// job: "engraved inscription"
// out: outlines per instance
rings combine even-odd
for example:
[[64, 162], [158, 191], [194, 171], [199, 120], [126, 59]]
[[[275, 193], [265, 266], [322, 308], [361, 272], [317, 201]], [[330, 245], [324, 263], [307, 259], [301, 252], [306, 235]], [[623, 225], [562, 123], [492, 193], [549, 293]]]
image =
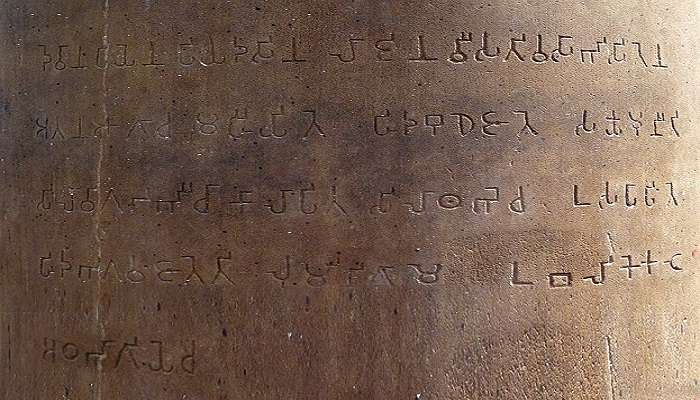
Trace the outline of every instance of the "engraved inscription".
[[316, 262], [303, 257], [289, 255], [277, 261], [246, 261], [238, 259], [229, 251], [215, 257], [203, 258], [192, 255], [184, 255], [165, 257], [142, 257], [133, 254], [120, 258], [85, 260], [70, 256], [71, 250], [65, 248], [58, 251], [50, 251], [38, 260], [39, 278], [55, 282], [74, 282], [82, 284], [93, 284], [99, 282], [130, 285], [152, 285], [156, 284], [180, 286], [184, 288], [202, 286], [242, 286], [256, 281], [277, 285], [283, 288], [299, 287], [318, 288], [330, 286], [359, 287], [430, 286], [440, 284], [443, 265], [439, 263], [424, 263], [415, 261], [406, 263], [385, 263], [346, 259], [339, 253]]
[[109, 68], [125, 69], [208, 68], [223, 68], [235, 66], [258, 67], [265, 64], [296, 65], [331, 63], [346, 65], [377, 63], [403, 63], [414, 65], [444, 64], [458, 66], [500, 62], [516, 65], [529, 64], [618, 66], [660, 70], [669, 69], [666, 47], [658, 43], [646, 43], [626, 36], [578, 37], [568, 34], [520, 33], [456, 30], [460, 33], [452, 37], [423, 34], [399, 34], [390, 30], [369, 36], [350, 33], [343, 37], [335, 37], [316, 46], [310, 45], [316, 41], [296, 35], [267, 33], [248, 35], [209, 33], [198, 35], [185, 35], [175, 43], [137, 35], [141, 40], [111, 40], [98, 46], [79, 42], [46, 42], [36, 46], [36, 64], [41, 71], [51, 72], [97, 70]]
[[[58, 188], [51, 185], [41, 191], [35, 203], [36, 210], [41, 213], [50, 212], [84, 214], [94, 214], [108, 211], [117, 214], [149, 214], [166, 215], [186, 213], [202, 216], [234, 216], [241, 217], [264, 214], [309, 216], [322, 213], [346, 216], [350, 213], [384, 215], [407, 213], [418, 215], [451, 212], [458, 212], [476, 216], [489, 216], [493, 214], [505, 214], [522, 215], [528, 210], [525, 187], [521, 186], [487, 186], [469, 191], [424, 190], [404, 189], [398, 186], [389, 186], [371, 193], [364, 193], [341, 191], [337, 185], [318, 185], [312, 182], [305, 184], [265, 190], [241, 184], [208, 183], [202, 184], [184, 182], [167, 194], [157, 194], [146, 188], [136, 193], [114, 188], [98, 188], [96, 184], [88, 187], [71, 186]], [[350, 208], [345, 197], [352, 195], [375, 199], [363, 205], [361, 209]]]
[[552, 289], [565, 289], [584, 286], [603, 286], [611, 280], [611, 276], [616, 274], [624, 280], [629, 281], [641, 279], [646, 276], [651, 277], [664, 271], [677, 272], [683, 272], [688, 261], [680, 251], [662, 257], [657, 255], [651, 250], [646, 250], [641, 256], [632, 254], [616, 256], [611, 255], [597, 263], [592, 273], [577, 276], [574, 272], [568, 271], [549, 272], [544, 280], [537, 274], [529, 274], [525, 272], [522, 264], [518, 262], [511, 263], [511, 270], [510, 285], [514, 287], [533, 287], [545, 285]]
[[93, 368], [103, 372], [130, 368], [148, 373], [195, 375], [197, 365], [195, 340], [184, 341], [178, 344], [166, 343], [161, 340], [148, 340], [135, 336], [126, 340], [108, 339], [101, 340], [96, 344], [81, 343], [49, 337], [44, 337], [41, 359], [46, 362], [53, 364], [58, 363], [68, 363], [85, 368]]

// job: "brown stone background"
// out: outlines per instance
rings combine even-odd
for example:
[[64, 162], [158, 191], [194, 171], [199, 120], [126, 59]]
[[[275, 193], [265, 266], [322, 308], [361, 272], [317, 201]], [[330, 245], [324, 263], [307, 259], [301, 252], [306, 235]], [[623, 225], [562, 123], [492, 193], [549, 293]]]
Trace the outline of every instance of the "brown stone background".
[[[0, 2], [0, 391], [0, 399], [208, 399], [641, 399], [690, 400], [700, 397], [700, 354], [697, 269], [700, 249], [698, 166], [698, 1], [351, 1], [60, 1], [4, 0]], [[526, 34], [523, 55], [531, 58], [539, 34], [551, 55], [559, 35], [572, 36], [576, 52], [607, 38], [594, 64], [581, 62], [579, 51], [559, 62], [503, 60], [511, 40]], [[279, 120], [290, 130], [285, 138], [229, 137], [222, 132], [235, 109], [250, 111], [250, 126], [263, 126], [281, 103], [290, 115]], [[406, 109], [422, 124], [425, 114], [443, 114], [446, 126], [434, 136], [423, 126], [409, 134], [375, 135], [372, 122], [388, 109], [396, 125]], [[510, 122], [490, 138], [476, 130], [460, 138], [451, 113], [464, 112], [479, 119], [488, 111]], [[404, 203], [417, 201], [422, 191], [463, 194], [465, 205], [455, 210], [438, 209], [432, 196], [431, 210], [413, 214]], [[643, 112], [645, 133], [637, 137], [627, 121], [621, 138], [606, 137], [609, 112]], [[649, 250], [657, 263], [652, 274], [636, 268], [630, 280], [620, 267], [628, 254], [637, 265]], [[473, 59], [484, 31], [501, 49], [501, 56], [481, 62]], [[467, 63], [447, 61], [461, 32], [473, 33]], [[488, 187], [499, 187], [501, 198], [488, 215], [467, 203], [489, 194]], [[250, 62], [255, 43], [269, 37], [276, 47], [271, 61]], [[611, 255], [615, 261], [600, 287], [583, 280]], [[394, 35], [396, 42], [390, 61], [377, 61], [375, 44]], [[289, 189], [289, 209], [274, 215], [265, 204]], [[549, 288], [548, 273], [571, 272], [572, 287]], [[350, 38], [358, 38], [356, 59], [346, 64], [329, 54], [348, 49]], [[516, 110], [525, 110], [539, 135], [520, 134]], [[224, 205], [242, 191], [252, 191], [257, 203], [239, 208]], [[596, 133], [574, 134], [585, 109], [597, 124]], [[625, 62], [609, 62], [611, 43], [626, 38]], [[620, 197], [615, 205], [596, 205], [607, 181]], [[217, 115], [217, 133], [205, 136], [195, 121]], [[643, 206], [643, 188], [654, 182], [660, 190], [652, 207]], [[508, 211], [519, 187], [525, 191], [526, 212]], [[442, 266], [435, 283], [410, 265]], [[648, 136], [657, 112], [664, 112], [663, 137]], [[286, 63], [293, 37], [307, 62]], [[572, 190], [578, 184], [591, 207], [573, 207]], [[388, 210], [372, 207], [393, 187], [397, 196]], [[415, 63], [420, 35], [434, 60]], [[639, 204], [624, 206], [624, 185], [633, 184]], [[209, 66], [208, 38], [226, 62]], [[512, 286], [512, 262], [518, 263], [521, 279], [535, 285]], [[294, 271], [284, 282], [274, 278], [288, 258]], [[188, 66], [178, 62], [178, 46], [190, 43], [180, 54], [201, 59]], [[212, 208], [195, 210], [208, 184]], [[318, 208], [298, 209], [302, 188]], [[322, 129], [304, 137], [313, 110]], [[205, 282], [185, 279], [193, 262]], [[161, 66], [146, 66], [151, 42]], [[135, 65], [119, 66], [125, 44]], [[234, 47], [241, 42], [249, 49], [234, 63]], [[658, 43], [666, 68], [653, 67]], [[633, 42], [641, 43], [647, 65], [639, 62]], [[681, 272], [663, 263], [676, 253]], [[79, 123], [89, 137], [70, 140]], [[676, 110], [679, 138], [668, 128]], [[130, 134], [130, 122], [149, 119]], [[167, 265], [182, 272], [157, 275]], [[97, 129], [109, 117], [114, 130]], [[157, 366], [162, 345], [166, 370]], [[227, 275], [216, 278], [218, 260]]]

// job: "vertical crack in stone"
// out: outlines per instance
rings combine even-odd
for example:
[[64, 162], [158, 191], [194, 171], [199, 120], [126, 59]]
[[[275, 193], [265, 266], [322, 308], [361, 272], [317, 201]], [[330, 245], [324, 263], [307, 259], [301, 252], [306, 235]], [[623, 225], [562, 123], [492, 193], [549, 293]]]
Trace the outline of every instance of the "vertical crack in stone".
[[611, 339], [609, 335], [605, 337], [606, 341], [606, 346], [607, 360], [609, 380], [609, 396], [610, 400], [616, 400], [616, 396], [615, 392], [616, 388], [616, 372], [614, 364]]
[[607, 236], [610, 253], [610, 255], [612, 255], [616, 253], [615, 247], [615, 243], [610, 232], [607, 232]]
[[[102, 261], [101, 217], [102, 172], [102, 165], [104, 153], [104, 139], [101, 135], [98, 139], [98, 154], [96, 172], [97, 203], [95, 215], [95, 238], [97, 249], [97, 256], [98, 268]], [[103, 70], [101, 82], [101, 90], [103, 99], [102, 108], [103, 117], [106, 121], [108, 117], [107, 102], [108, 102], [107, 93], [107, 80], [109, 53], [109, 42], [108, 38], [109, 20], [109, 0], [104, 0], [103, 17], [104, 22], [102, 40], [105, 51], [105, 58], [106, 62]], [[97, 279], [95, 306], [95, 315], [96, 329], [100, 336], [100, 340], [104, 340], [104, 326], [101, 320], [100, 310], [101, 294], [101, 281]], [[102, 399], [101, 365], [98, 364], [97, 375], [96, 399]]]
[[8, 322], [7, 329], [7, 366], [9, 374], [13, 373], [12, 372], [12, 337], [11, 326]]

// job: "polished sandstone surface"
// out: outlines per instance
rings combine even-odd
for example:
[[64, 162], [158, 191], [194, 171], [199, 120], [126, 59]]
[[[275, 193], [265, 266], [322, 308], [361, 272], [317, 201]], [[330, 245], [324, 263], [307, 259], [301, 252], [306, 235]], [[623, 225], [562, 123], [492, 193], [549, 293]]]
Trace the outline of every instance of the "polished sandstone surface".
[[696, 0], [548, 1], [311, 1], [5, 0], [0, 2], [0, 349], [0, 398], [10, 400], [450, 399], [689, 400], [700, 397], [700, 284], [697, 270], [700, 258], [698, 47], [699, 4]]

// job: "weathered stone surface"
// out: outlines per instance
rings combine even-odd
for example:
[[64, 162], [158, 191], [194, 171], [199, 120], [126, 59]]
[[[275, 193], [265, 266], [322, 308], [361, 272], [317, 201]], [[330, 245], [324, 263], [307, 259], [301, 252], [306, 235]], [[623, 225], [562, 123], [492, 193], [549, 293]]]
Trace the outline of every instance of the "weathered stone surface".
[[202, 399], [641, 399], [688, 400], [700, 397], [698, 277], [700, 234], [698, 172], [698, 2], [689, 0], [559, 1], [147, 1], [115, 0], [103, 2], [10, 0], [0, 2], [0, 218], [0, 399]]

